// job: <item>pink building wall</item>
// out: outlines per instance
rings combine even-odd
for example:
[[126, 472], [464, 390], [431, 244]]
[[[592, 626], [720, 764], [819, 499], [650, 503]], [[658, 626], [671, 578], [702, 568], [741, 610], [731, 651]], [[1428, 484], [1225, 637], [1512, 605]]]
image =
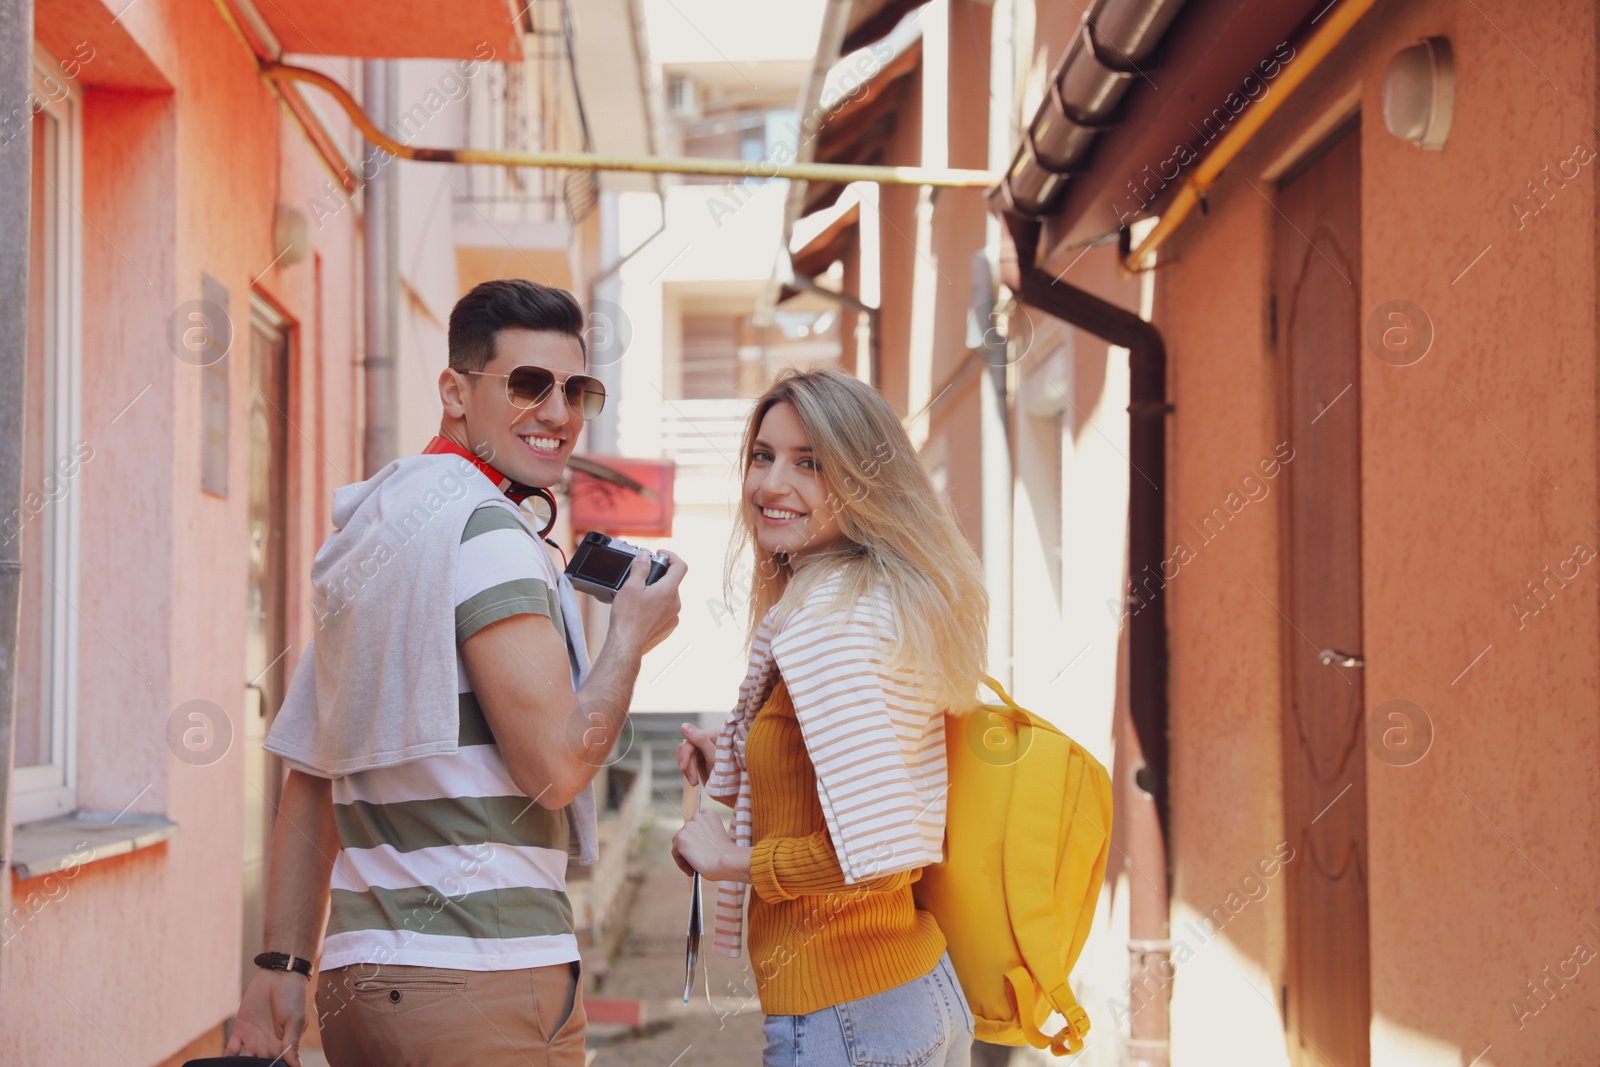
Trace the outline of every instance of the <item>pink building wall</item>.
[[[1263, 171], [1349, 91], [1360, 95], [1363, 316], [1390, 300], [1409, 300], [1424, 310], [1436, 330], [1432, 350], [1418, 364], [1398, 369], [1364, 351], [1361, 366], [1365, 708], [1401, 697], [1422, 706], [1435, 729], [1432, 751], [1408, 768], [1367, 756], [1373, 1064], [1587, 1064], [1600, 1018], [1600, 983], [1588, 974], [1549, 987], [1543, 1005], [1528, 992], [1584, 943], [1599, 950], [1596, 886], [1597, 607], [1593, 575], [1566, 583], [1530, 618], [1514, 608], [1579, 543], [1600, 550], [1596, 519], [1596, 223], [1593, 166], [1554, 190], [1537, 217], [1520, 219], [1512, 203], [1582, 143], [1595, 148], [1595, 9], [1577, 2], [1480, 10], [1443, 1], [1377, 5], [1210, 191], [1208, 217], [1192, 217], [1163, 253], [1156, 318], [1169, 343], [1172, 402], [1169, 531], [1208, 512], [1276, 443], [1277, 367], [1265, 334], [1274, 213]], [[1175, 923], [1222, 900], [1282, 835], [1279, 674], [1277, 493], [1255, 514], [1242, 514], [1170, 584]], [[1175, 978], [1173, 1009], [1174, 1065], [1211, 1063], [1215, 1038], [1227, 1033], [1237, 1049], [1281, 1049], [1281, 1025], [1272, 999], [1284, 969], [1282, 890], [1277, 886], [1225, 928], [1226, 950], [1205, 949]], [[1457, 73], [1454, 126], [1443, 152], [1422, 151], [1389, 135], [1382, 121], [1383, 79], [1392, 54], [1427, 34], [1450, 37]]]
[[[109, 62], [83, 69], [83, 434], [96, 450], [82, 475], [78, 800], [83, 810], [161, 813], [181, 827], [169, 843], [79, 868], [65, 896], [43, 908], [7, 946], [0, 972], [0, 1063], [160, 1062], [219, 1025], [237, 1004], [241, 925], [240, 906], [248, 458], [249, 304], [252, 283], [293, 320], [289, 452], [291, 651], [285, 662], [292, 671], [311, 624], [298, 583], [327, 524], [326, 500], [333, 487], [360, 477], [357, 443], [358, 213], [349, 208], [312, 233], [313, 254], [297, 264], [274, 266], [274, 204], [300, 207], [320, 190], [327, 173], [257, 76], [247, 54], [210, 4], [140, 0], [116, 24], [172, 90], [135, 92], [97, 86], [97, 78], [128, 69], [128, 47], [101, 4], [39, 0], [40, 37], [88, 36]], [[202, 270], [228, 288], [234, 340], [230, 358], [228, 497], [200, 492], [200, 369], [175, 358], [167, 342], [167, 316], [182, 302], [199, 299]], [[167, 718], [176, 706], [194, 698], [213, 701], [231, 717], [234, 746], [219, 762], [199, 768], [176, 760], [166, 745]], [[13, 900], [38, 887], [9, 878]], [[354, 63], [334, 72], [354, 81]]]

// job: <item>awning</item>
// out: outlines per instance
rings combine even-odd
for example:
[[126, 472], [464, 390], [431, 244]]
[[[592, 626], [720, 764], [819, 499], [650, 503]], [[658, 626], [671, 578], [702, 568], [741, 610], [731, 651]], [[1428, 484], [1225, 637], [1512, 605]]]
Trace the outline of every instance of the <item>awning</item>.
[[857, 0], [852, 5], [845, 37], [840, 50], [842, 56], [876, 42], [891, 32], [906, 14], [925, 4], [928, 0]]
[[[792, 250], [790, 254], [791, 271], [795, 278], [813, 279], [851, 251], [859, 242], [860, 204], [858, 200], [841, 210], [837, 206], [824, 210], [833, 212], [834, 217], [823, 225], [797, 250]], [[777, 303], [781, 304], [800, 294], [801, 288], [794, 284], [784, 284], [779, 291]], [[801, 220], [803, 224], [820, 221], [818, 215]]]
[[268, 27], [286, 53], [374, 58], [401, 58], [424, 57], [509, 61], [521, 57], [519, 27], [524, 27], [532, 7], [505, 0], [455, 0], [444, 6], [433, 0], [385, 0], [381, 3], [352, 0], [229, 0], [247, 21], [259, 20]]
[[[1160, 214], [1180, 186], [1183, 176], [1254, 99], [1272, 91], [1272, 80], [1294, 59], [1296, 45], [1329, 0], [1195, 0], [1182, 4], [1163, 34], [1150, 16], [1173, 0], [1112, 0], [1100, 10], [1098, 22], [1081, 26], [1054, 72], [1046, 99], [1031, 122], [1005, 179], [994, 195], [999, 205], [1018, 215], [1043, 217], [1044, 229], [1040, 244], [1047, 257], [1103, 239], [1139, 218]], [[1102, 116], [1095, 108], [1105, 94], [1092, 91], [1116, 80], [1120, 100]], [[1120, 33], [1138, 35], [1137, 60], [1129, 54], [1131, 45], [1113, 40]]]
[[171, 92], [172, 86], [158, 65], [112, 11], [101, 3], [87, 3], [76, 0], [35, 0], [35, 37], [45, 50], [65, 66], [81, 85], [120, 91], [149, 92]]
[[[896, 125], [896, 116], [920, 68], [922, 50], [920, 36], [881, 68], [862, 88], [833, 108], [821, 120], [815, 158], [819, 162], [873, 165], [879, 163]], [[805, 215], [833, 204], [845, 187], [838, 183], [812, 182], [808, 184], [801, 214]]]
[[573, 455], [568, 462], [571, 470], [570, 515], [573, 530], [579, 534], [594, 531], [621, 536], [670, 537], [673, 522], [675, 466], [673, 462]]
[[790, 253], [794, 274], [813, 277], [825, 271], [847, 251], [857, 241], [857, 229], [860, 219], [860, 204], [858, 200], [844, 210], [840, 215], [815, 235], [798, 251]]

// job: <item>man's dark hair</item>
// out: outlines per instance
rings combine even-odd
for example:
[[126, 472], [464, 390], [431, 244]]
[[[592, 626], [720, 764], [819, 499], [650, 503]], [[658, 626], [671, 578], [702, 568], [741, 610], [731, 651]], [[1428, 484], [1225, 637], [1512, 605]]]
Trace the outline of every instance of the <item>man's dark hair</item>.
[[495, 338], [500, 329], [515, 328], [568, 335], [577, 339], [586, 361], [587, 353], [583, 337], [584, 317], [576, 300], [568, 291], [522, 279], [497, 279], [478, 284], [457, 301], [451, 313], [448, 330], [448, 366], [458, 371], [479, 371], [493, 358]]

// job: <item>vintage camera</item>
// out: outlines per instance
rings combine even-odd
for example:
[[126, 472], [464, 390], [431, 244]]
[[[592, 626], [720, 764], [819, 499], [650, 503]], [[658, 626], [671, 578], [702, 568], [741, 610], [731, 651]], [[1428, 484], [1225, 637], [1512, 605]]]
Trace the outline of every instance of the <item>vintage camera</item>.
[[652, 560], [646, 580], [647, 585], [653, 583], [666, 572], [669, 566], [665, 557], [598, 532], [589, 532], [579, 544], [565, 572], [575, 588], [588, 593], [605, 603], [611, 603], [622, 586], [636, 555], [649, 555]]

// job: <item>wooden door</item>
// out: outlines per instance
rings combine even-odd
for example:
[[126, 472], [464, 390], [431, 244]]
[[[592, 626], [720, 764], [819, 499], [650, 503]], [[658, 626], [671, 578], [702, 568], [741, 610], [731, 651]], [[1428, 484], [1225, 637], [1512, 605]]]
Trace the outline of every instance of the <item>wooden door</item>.
[[1296, 852], [1286, 872], [1288, 928], [1284, 1005], [1287, 1041], [1295, 1064], [1364, 1067], [1369, 1064], [1370, 994], [1367, 908], [1368, 884], [1363, 708], [1360, 482], [1360, 127], [1346, 127], [1278, 187], [1273, 277], [1282, 436], [1295, 450], [1285, 466], [1282, 591], [1284, 674], [1283, 740], [1285, 836]]
[[285, 694], [287, 583], [285, 556], [287, 525], [287, 460], [289, 392], [289, 328], [276, 311], [259, 300], [253, 301], [250, 336], [251, 394], [248, 427], [248, 486], [247, 517], [249, 544], [246, 597], [245, 708], [244, 722], [243, 933], [242, 980], [246, 985], [255, 972], [253, 957], [262, 950], [267, 855], [281, 790], [281, 761], [263, 748], [264, 738]]

